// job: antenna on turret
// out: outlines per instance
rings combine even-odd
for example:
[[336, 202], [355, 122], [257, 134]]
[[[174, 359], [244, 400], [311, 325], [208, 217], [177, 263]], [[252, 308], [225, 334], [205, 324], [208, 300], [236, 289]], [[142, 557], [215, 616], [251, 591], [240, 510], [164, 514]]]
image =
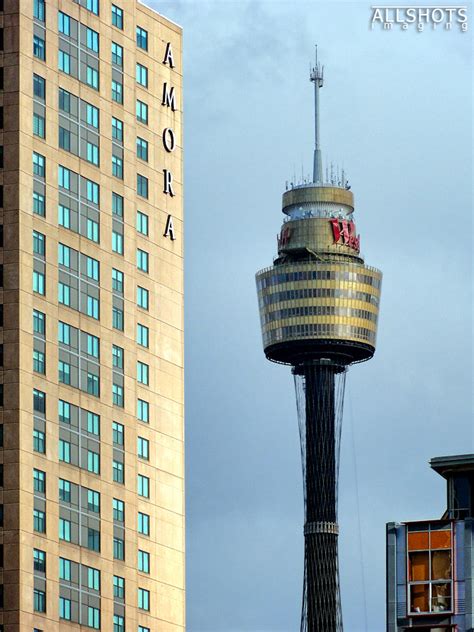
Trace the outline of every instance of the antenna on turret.
[[324, 67], [318, 63], [317, 54], [317, 45], [315, 48], [315, 65], [310, 72], [310, 81], [314, 83], [315, 101], [315, 143], [313, 169], [313, 182], [317, 184], [323, 184], [322, 171], [322, 162], [320, 145], [319, 122], [319, 90], [323, 85], [323, 77]]

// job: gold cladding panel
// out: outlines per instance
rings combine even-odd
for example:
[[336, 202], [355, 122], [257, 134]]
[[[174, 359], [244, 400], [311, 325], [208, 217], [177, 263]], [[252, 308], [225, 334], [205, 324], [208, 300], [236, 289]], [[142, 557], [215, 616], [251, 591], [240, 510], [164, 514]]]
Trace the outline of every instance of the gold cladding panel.
[[[364, 265], [352, 264], [334, 264], [310, 262], [298, 264], [287, 264], [266, 269], [257, 274], [257, 282], [262, 330], [264, 347], [281, 342], [325, 339], [360, 342], [375, 346], [376, 339], [381, 277], [381, 273], [377, 270]], [[303, 297], [303, 293], [317, 294]], [[324, 278], [331, 275], [336, 278]]]

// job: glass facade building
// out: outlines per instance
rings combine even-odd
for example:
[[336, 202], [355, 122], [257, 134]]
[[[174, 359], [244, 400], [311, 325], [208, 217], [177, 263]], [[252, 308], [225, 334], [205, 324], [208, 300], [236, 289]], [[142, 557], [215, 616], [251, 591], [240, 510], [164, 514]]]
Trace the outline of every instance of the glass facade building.
[[420, 632], [472, 632], [474, 623], [474, 610], [473, 606], [474, 582], [474, 454], [451, 457], [438, 457], [431, 460], [431, 467], [446, 479], [448, 507], [440, 519], [415, 522], [389, 523], [387, 527], [387, 632], [399, 632], [416, 629]]

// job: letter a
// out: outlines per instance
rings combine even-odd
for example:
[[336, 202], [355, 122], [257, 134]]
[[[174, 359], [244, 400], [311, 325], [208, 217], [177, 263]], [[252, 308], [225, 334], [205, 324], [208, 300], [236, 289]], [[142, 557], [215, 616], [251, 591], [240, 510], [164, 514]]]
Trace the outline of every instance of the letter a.
[[175, 240], [176, 238], [174, 232], [174, 228], [173, 219], [171, 215], [168, 215], [165, 229], [164, 236], [167, 237], [169, 236], [171, 240]]
[[172, 48], [170, 42], [168, 42], [166, 46], [166, 48], [165, 55], [163, 60], [163, 64], [169, 64], [170, 67], [173, 68], [175, 67], [173, 56]]

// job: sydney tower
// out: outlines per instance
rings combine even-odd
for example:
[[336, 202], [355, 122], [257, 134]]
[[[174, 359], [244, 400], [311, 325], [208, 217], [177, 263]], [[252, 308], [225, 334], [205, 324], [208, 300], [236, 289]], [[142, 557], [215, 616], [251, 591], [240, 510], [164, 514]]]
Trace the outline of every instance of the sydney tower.
[[317, 61], [310, 75], [315, 97], [315, 144], [312, 182], [292, 183], [283, 194], [283, 223], [278, 239], [278, 254], [271, 266], [257, 273], [256, 277], [264, 351], [269, 360], [291, 366], [295, 381], [303, 466], [305, 513], [304, 535], [305, 543], [303, 606], [301, 624], [301, 632], [339, 632], [343, 630], [339, 591], [337, 506], [339, 461], [345, 377], [349, 365], [370, 359], [375, 351], [381, 284], [381, 272], [365, 264], [360, 252], [360, 239], [354, 223], [354, 197], [344, 175], [331, 167], [323, 178], [319, 128], [319, 94], [323, 84], [323, 70]]

